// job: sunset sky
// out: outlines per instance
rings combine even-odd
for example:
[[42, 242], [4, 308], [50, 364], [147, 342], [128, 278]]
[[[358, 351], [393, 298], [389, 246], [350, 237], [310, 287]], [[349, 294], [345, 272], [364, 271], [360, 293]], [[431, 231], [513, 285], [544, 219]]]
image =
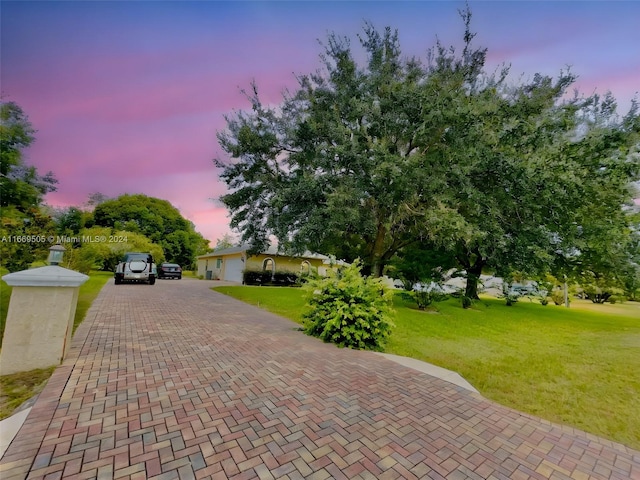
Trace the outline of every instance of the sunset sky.
[[[459, 45], [464, 28], [457, 11], [465, 5], [460, 1], [382, 1], [332, 2], [112, 1], [0, 1], [1, 28], [0, 84], [3, 100], [16, 102], [23, 108], [37, 132], [35, 144], [26, 151], [26, 160], [43, 174], [51, 169], [59, 181], [58, 190], [45, 198], [51, 206], [81, 206], [94, 191], [113, 197], [126, 193], [140, 193], [169, 200], [212, 243], [229, 231], [227, 211], [213, 200], [226, 192], [211, 159], [222, 156], [214, 134], [226, 126], [222, 115], [249, 107], [240, 90], [255, 80], [265, 101], [278, 102], [283, 89], [296, 86], [295, 73], [309, 73], [319, 67], [320, 44], [329, 31], [351, 37], [354, 47], [365, 20], [381, 29], [388, 25], [398, 29], [404, 55], [423, 57], [438, 37], [445, 45]], [[503, 62], [511, 63], [514, 79], [532, 77], [535, 72], [554, 75], [568, 66], [580, 77], [575, 85], [584, 94], [613, 92], [625, 114], [640, 85], [640, 1], [537, 1], [471, 1], [476, 45], [487, 47], [491, 69]]]

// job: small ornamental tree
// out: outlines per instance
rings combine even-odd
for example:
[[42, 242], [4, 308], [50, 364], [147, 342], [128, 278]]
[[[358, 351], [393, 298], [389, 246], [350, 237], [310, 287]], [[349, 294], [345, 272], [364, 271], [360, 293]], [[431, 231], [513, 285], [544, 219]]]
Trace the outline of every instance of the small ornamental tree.
[[594, 304], [603, 304], [609, 301], [612, 297], [620, 295], [624, 292], [619, 286], [619, 281], [613, 273], [609, 274], [600, 274], [589, 271], [583, 273], [581, 280], [582, 294]]
[[304, 286], [308, 296], [307, 310], [303, 315], [305, 333], [318, 337], [325, 341], [334, 343], [341, 347], [360, 349], [381, 350], [393, 327], [391, 301], [393, 293], [379, 278], [361, 276], [361, 262], [357, 259], [353, 264], [337, 272], [330, 271], [329, 276], [310, 279]]

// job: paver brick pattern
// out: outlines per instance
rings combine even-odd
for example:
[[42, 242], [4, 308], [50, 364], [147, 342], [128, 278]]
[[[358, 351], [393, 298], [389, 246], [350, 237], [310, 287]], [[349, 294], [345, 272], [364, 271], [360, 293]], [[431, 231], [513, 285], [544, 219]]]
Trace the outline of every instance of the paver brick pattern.
[[640, 453], [619, 444], [508, 409], [457, 386], [397, 364], [374, 353], [337, 348], [304, 335], [294, 323], [211, 291], [209, 282], [186, 278], [180, 281], [159, 281], [155, 286], [106, 284], [74, 337], [71, 352], [40, 395], [26, 421], [0, 463], [0, 479], [25, 479], [319, 479], [640, 479]]

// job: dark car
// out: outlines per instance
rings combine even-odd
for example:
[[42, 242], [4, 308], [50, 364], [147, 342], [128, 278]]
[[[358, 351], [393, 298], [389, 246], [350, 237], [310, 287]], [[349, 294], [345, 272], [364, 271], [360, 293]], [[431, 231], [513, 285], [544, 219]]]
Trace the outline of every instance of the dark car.
[[182, 275], [182, 271], [181, 267], [177, 264], [169, 263], [162, 263], [157, 269], [157, 275], [158, 279], [169, 278], [181, 279]]

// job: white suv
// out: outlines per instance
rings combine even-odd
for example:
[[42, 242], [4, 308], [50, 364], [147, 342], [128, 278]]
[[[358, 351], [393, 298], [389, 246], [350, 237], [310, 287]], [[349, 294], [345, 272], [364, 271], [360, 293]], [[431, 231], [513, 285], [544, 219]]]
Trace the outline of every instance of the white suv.
[[150, 253], [129, 252], [125, 254], [121, 262], [117, 265], [116, 270], [114, 275], [115, 279], [115, 284], [118, 285], [124, 282], [136, 282], [147, 283], [154, 286], [156, 279], [156, 266]]

